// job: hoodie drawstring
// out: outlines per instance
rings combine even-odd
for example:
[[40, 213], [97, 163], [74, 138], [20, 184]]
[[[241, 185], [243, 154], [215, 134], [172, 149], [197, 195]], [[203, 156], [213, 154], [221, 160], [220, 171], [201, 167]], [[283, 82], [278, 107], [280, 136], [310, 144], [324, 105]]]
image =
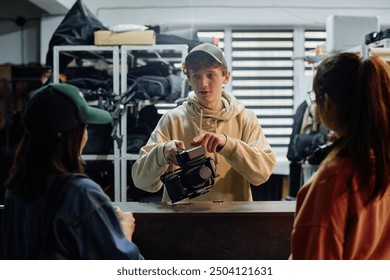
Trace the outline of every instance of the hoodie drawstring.
[[[215, 164], [215, 169], [217, 172], [217, 166], [219, 162], [219, 154], [216, 152], [214, 152]], [[217, 133], [218, 126], [216, 125], [218, 125], [218, 121], [219, 120], [215, 119], [215, 133]]]
[[199, 133], [203, 132], [202, 131], [202, 127], [203, 117], [203, 110], [201, 107], [200, 112], [200, 118], [199, 129]]

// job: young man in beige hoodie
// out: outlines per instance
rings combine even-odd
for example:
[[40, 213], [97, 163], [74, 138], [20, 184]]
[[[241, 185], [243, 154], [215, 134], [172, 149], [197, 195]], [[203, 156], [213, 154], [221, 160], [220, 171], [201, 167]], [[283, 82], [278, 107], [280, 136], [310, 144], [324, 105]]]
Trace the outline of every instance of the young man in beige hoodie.
[[[198, 146], [203, 146], [207, 156], [213, 159], [218, 176], [210, 192], [194, 198], [194, 200], [209, 201], [252, 201], [252, 197], [250, 185], [260, 185], [268, 180], [276, 164], [275, 156], [265, 137], [262, 129], [254, 112], [249, 110], [230, 93], [223, 89], [224, 84], [228, 83], [230, 76], [224, 54], [218, 47], [208, 43], [204, 43], [192, 49], [183, 63], [183, 69], [193, 90], [183, 104], [164, 114], [151, 135], [147, 143], [140, 151], [140, 157], [134, 164], [132, 168], [132, 176], [135, 186], [145, 191], [158, 192], [163, 186], [160, 176], [167, 172], [178, 168], [175, 156], [178, 150], [184, 150]], [[162, 201], [170, 201], [167, 191], [164, 189]]]

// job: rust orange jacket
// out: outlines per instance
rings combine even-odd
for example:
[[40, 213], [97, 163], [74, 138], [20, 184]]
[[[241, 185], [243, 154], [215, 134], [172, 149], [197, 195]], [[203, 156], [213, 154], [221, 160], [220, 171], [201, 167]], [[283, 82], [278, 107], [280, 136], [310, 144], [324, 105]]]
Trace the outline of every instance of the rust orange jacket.
[[[351, 162], [344, 158], [340, 158], [319, 167], [319, 169], [300, 190], [297, 197], [296, 214], [292, 234], [292, 250], [290, 259], [390, 259], [390, 185], [383, 197], [364, 206], [365, 196], [358, 188], [357, 176], [353, 172]], [[349, 179], [352, 175], [352, 184]]]

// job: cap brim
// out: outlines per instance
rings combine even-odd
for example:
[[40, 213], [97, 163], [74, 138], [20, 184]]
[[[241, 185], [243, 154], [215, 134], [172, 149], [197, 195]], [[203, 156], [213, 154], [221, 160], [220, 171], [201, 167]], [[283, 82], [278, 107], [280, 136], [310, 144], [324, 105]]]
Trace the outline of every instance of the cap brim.
[[107, 111], [101, 109], [88, 106], [88, 116], [86, 121], [84, 122], [87, 124], [106, 124], [111, 122], [112, 120], [112, 118], [111, 114]]

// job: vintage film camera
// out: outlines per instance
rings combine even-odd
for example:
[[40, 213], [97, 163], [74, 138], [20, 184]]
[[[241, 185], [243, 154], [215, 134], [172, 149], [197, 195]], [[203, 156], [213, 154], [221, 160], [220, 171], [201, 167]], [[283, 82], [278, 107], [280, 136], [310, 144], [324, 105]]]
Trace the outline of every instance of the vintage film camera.
[[217, 176], [214, 167], [214, 163], [210, 157], [206, 157], [203, 147], [199, 146], [189, 150], [177, 152], [176, 159], [180, 167], [173, 171], [165, 173], [160, 177], [165, 186], [172, 203], [177, 202], [186, 198], [190, 199], [201, 195], [207, 193], [214, 184], [214, 180]]

